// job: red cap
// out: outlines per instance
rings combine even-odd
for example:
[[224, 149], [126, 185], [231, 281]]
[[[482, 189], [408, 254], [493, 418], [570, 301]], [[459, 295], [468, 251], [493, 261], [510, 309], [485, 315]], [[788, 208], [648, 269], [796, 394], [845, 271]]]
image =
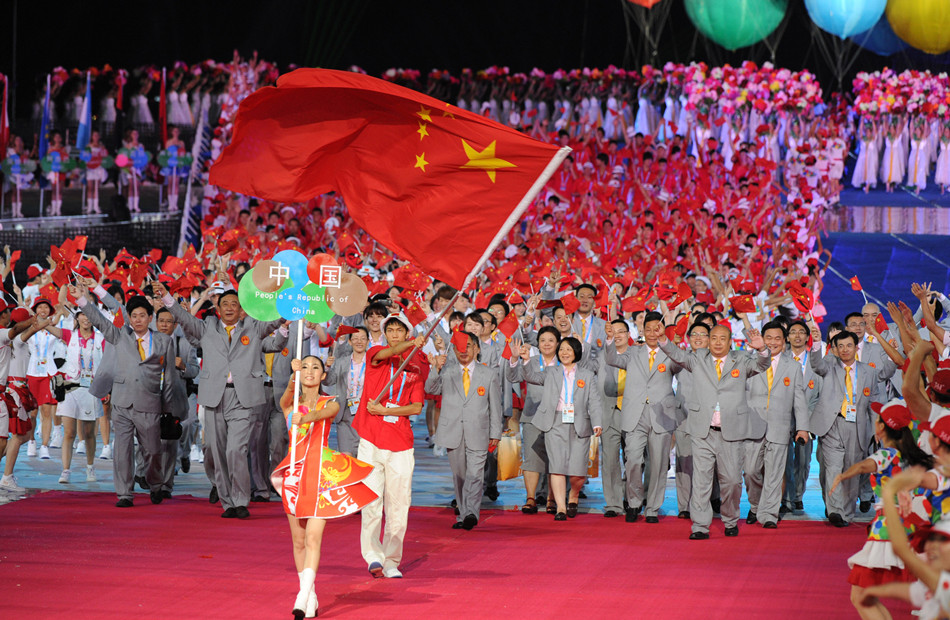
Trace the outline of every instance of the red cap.
[[932, 423], [925, 422], [920, 425], [921, 430], [928, 430], [936, 437], [945, 443], [950, 444], [950, 415], [944, 415]]
[[35, 311], [39, 305], [45, 304], [49, 306], [51, 313], [55, 308], [53, 303], [47, 299], [40, 297], [35, 300], [31, 308]]
[[930, 384], [930, 389], [934, 392], [946, 398], [950, 398], [950, 369], [945, 368], [937, 370]]
[[883, 422], [889, 427], [895, 430], [900, 430], [904, 428], [908, 428], [914, 420], [914, 417], [901, 399], [895, 399], [883, 404], [875, 402], [871, 404], [871, 409], [880, 415]]
[[18, 307], [13, 310], [11, 314], [11, 321], [14, 323], [19, 323], [30, 319], [31, 315], [27, 309]]
[[40, 275], [43, 271], [39, 265], [34, 263], [30, 265], [27, 269], [27, 274], [29, 279], [33, 279]]

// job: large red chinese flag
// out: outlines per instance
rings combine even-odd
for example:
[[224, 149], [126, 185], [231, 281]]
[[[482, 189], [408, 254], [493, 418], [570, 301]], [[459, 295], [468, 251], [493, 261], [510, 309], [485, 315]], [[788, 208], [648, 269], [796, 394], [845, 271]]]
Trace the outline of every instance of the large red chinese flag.
[[459, 290], [477, 272], [499, 240], [506, 234], [570, 151], [537, 141], [519, 132], [426, 95], [366, 75], [321, 69], [300, 69], [280, 77], [276, 86], [260, 89], [242, 101], [234, 122], [233, 138], [211, 170], [210, 183], [241, 193], [280, 202], [300, 202], [329, 191], [340, 191], [354, 220], [377, 240], [427, 272]]

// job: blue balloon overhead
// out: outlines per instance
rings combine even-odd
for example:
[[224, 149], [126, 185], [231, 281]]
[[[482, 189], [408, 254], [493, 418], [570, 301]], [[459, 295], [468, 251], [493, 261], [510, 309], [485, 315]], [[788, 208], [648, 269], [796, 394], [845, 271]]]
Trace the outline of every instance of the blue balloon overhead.
[[874, 27], [883, 16], [887, 0], [805, 0], [806, 8], [812, 20], [821, 29], [843, 39], [869, 30]]
[[889, 56], [901, 51], [909, 47], [909, 45], [898, 37], [894, 32], [885, 16], [880, 19], [874, 27], [867, 31], [859, 33], [851, 37], [852, 41], [863, 48], [876, 54], [882, 56]]

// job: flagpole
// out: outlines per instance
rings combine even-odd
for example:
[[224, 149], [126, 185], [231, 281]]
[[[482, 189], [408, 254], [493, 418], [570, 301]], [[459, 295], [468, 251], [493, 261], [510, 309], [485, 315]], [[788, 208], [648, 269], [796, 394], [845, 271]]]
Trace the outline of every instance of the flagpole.
[[[295, 469], [295, 465], [297, 425], [292, 423], [291, 429], [290, 452], [290, 470], [292, 474]], [[291, 415], [291, 422], [298, 409], [300, 394], [300, 370], [296, 370], [294, 377], [294, 392], [293, 409]], [[303, 319], [299, 319], [297, 323], [296, 348], [296, 359], [302, 361], [302, 349]]]
[[[413, 347], [410, 352], [380, 391], [379, 394], [370, 402], [377, 403], [382, 395], [394, 382], [399, 373], [404, 369], [415, 354], [420, 348]], [[450, 312], [461, 295], [463, 289], [459, 289], [440, 314], [432, 323], [423, 335], [426, 341], [436, 327], [446, 315]]]

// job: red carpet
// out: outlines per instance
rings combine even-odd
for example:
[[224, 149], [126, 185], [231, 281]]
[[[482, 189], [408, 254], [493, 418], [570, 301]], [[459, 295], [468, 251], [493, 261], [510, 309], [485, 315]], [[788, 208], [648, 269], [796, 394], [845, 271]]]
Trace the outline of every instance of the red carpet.
[[[849, 602], [846, 558], [863, 545], [864, 529], [855, 525], [841, 532], [821, 523], [785, 521], [776, 532], [741, 524], [738, 539], [724, 539], [721, 522], [715, 521], [709, 541], [688, 541], [689, 523], [669, 517], [654, 526], [582, 514], [572, 521], [556, 524], [550, 516], [498, 511], [483, 512], [483, 521], [471, 532], [449, 529], [454, 519], [449, 509], [412, 508], [401, 580], [372, 580], [359, 553], [359, 516], [328, 523], [317, 581], [321, 618], [437, 617], [476, 618], [628, 617], [633, 618], [857, 618]], [[175, 498], [155, 507], [140, 493], [133, 509], [113, 508], [114, 494], [50, 492], [0, 507], [0, 525], [4, 534], [0, 555], [0, 573], [6, 582], [2, 617], [137, 618], [287, 618], [297, 589], [286, 520], [278, 503], [251, 505], [252, 517], [245, 521], [220, 519], [220, 508], [202, 499]], [[896, 618], [909, 618], [908, 606], [888, 603]]]

